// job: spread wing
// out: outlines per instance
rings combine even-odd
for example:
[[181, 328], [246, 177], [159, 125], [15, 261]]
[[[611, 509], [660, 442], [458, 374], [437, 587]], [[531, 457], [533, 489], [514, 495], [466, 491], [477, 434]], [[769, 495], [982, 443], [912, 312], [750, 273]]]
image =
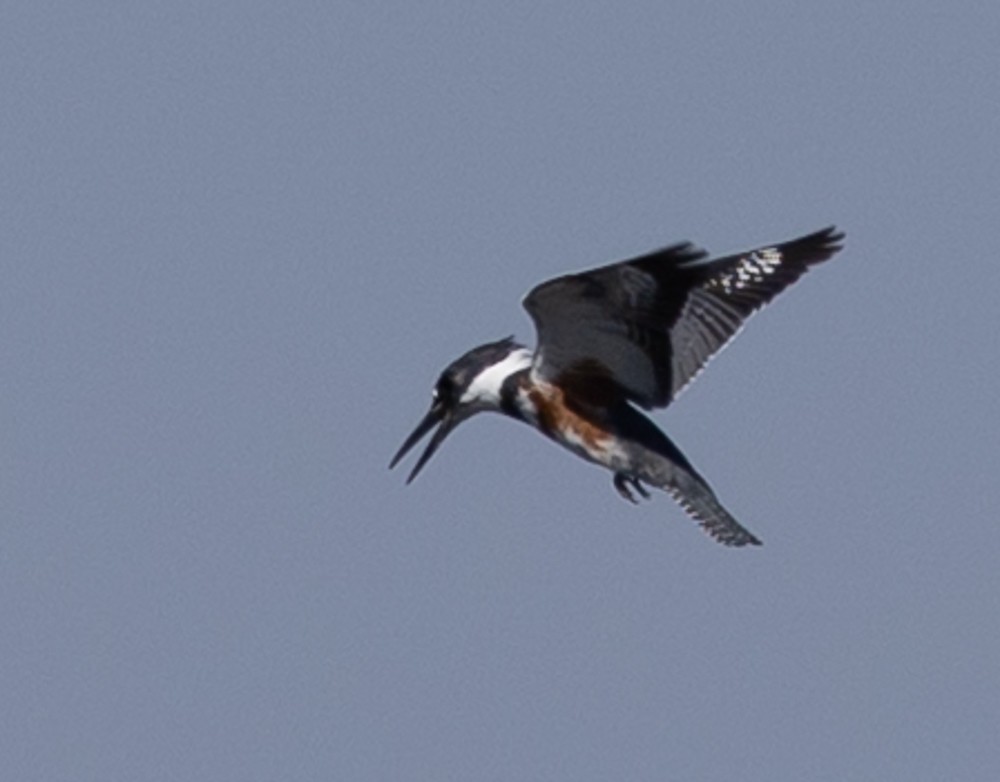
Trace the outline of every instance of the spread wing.
[[624, 397], [646, 408], [666, 406], [739, 331], [748, 318], [811, 268], [839, 251], [843, 235], [831, 227], [795, 240], [705, 262], [705, 252], [687, 243], [586, 272], [555, 278], [532, 289], [523, 304], [536, 325], [538, 344], [531, 372], [536, 379], [559, 384], [579, 398], [605, 401]]

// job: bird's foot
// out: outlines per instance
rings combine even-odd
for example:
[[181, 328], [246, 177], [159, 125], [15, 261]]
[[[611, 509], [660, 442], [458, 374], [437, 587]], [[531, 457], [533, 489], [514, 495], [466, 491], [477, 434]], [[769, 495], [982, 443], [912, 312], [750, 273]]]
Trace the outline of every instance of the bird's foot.
[[633, 504], [637, 504], [638, 501], [632, 493], [630, 486], [644, 499], [649, 499], [650, 495], [637, 477], [623, 472], [616, 472], [613, 479], [613, 485], [621, 497]]

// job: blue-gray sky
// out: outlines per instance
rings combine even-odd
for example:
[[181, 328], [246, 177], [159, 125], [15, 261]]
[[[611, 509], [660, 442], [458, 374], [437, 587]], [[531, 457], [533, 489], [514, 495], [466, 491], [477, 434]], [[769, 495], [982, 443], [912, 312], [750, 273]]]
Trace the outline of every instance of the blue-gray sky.
[[[70, 780], [988, 780], [1000, 771], [1000, 525], [996, 223], [1000, 208], [1000, 8], [994, 3], [284, 3], [9, 3], [0, 20], [0, 595], [0, 756], [10, 780]], [[656, 416], [764, 548], [730, 551], [710, 542], [665, 494], [636, 509], [621, 502], [604, 474], [515, 423], [484, 415], [460, 428], [412, 487], [385, 466], [425, 409], [436, 373], [469, 346], [511, 334], [534, 338], [519, 297], [544, 278], [689, 239], [722, 253], [792, 237], [833, 223], [848, 231], [846, 250], [761, 313], [672, 409]]]

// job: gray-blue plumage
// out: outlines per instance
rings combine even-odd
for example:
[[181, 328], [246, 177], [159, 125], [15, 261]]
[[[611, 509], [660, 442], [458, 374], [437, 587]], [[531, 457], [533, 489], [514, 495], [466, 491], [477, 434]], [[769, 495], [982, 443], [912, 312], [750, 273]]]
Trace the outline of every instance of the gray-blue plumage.
[[666, 406], [700, 373], [708, 361], [738, 333], [747, 319], [813, 266], [828, 259], [841, 249], [842, 234], [831, 227], [798, 239], [731, 256], [705, 261], [706, 253], [686, 242], [632, 259], [544, 282], [528, 292], [523, 304], [535, 323], [538, 339], [534, 352], [508, 338], [476, 347], [449, 365], [438, 378], [430, 411], [403, 444], [389, 466], [394, 466], [429, 430], [439, 426], [407, 480], [412, 481], [457, 423], [481, 411], [496, 411], [525, 422], [578, 455], [613, 471], [616, 491], [633, 502], [633, 490], [647, 498], [643, 483], [666, 491], [718, 541], [737, 547], [761, 542], [723, 507], [710, 487], [671, 440], [634, 405], [648, 409]]

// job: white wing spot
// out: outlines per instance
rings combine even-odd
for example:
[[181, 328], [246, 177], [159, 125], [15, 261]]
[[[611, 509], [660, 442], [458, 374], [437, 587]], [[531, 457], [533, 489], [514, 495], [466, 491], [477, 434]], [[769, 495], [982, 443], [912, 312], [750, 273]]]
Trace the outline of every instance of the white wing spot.
[[772, 274], [782, 263], [782, 254], [778, 249], [773, 247], [763, 249], [752, 253], [745, 258], [734, 270], [721, 275], [712, 283], [721, 287], [725, 294], [744, 289], [749, 284], [761, 282], [765, 276]]

